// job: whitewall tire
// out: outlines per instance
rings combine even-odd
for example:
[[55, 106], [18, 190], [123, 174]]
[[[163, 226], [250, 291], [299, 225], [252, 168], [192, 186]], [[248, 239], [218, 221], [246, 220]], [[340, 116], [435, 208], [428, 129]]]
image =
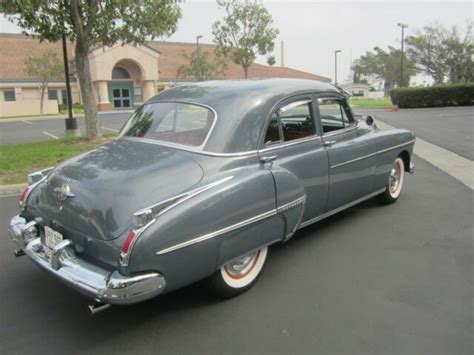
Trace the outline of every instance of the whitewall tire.
[[379, 201], [385, 204], [389, 204], [395, 202], [399, 197], [401, 193], [403, 187], [405, 171], [404, 163], [401, 157], [398, 157], [394, 162], [389, 174], [387, 186], [385, 192], [378, 196]]
[[238, 295], [246, 291], [254, 285], [262, 271], [266, 261], [268, 253], [268, 247], [264, 247], [264, 248], [241, 257], [221, 267], [211, 278], [211, 286], [215, 294], [224, 298], [230, 298]]

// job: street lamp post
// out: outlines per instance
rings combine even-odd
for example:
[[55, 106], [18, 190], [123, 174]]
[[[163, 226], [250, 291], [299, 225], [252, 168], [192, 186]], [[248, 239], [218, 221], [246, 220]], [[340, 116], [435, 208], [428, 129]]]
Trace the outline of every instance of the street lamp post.
[[404, 85], [403, 69], [404, 63], [404, 29], [409, 27], [407, 25], [402, 23], [398, 23], [397, 26], [401, 27], [401, 60], [400, 79], [400, 87], [403, 87]]
[[341, 50], [335, 50], [334, 55], [335, 53], [335, 85], [337, 85], [337, 54], [341, 52]]

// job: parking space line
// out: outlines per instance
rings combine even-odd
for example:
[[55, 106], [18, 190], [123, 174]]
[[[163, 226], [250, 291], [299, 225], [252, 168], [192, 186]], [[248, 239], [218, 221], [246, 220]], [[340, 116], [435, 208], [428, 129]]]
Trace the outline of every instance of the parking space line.
[[33, 125], [33, 123], [25, 120], [22, 120], [22, 122], [32, 125]]
[[42, 132], [42, 133], [53, 138], [54, 139], [58, 139], [60, 138], [56, 136], [45, 131]]
[[101, 128], [107, 130], [115, 132], [119, 132], [119, 130], [115, 129], [102, 126], [101, 127]]

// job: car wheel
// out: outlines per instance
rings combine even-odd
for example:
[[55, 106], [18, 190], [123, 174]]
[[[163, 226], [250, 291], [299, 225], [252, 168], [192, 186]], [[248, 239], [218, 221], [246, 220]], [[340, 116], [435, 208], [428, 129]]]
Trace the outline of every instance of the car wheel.
[[238, 295], [246, 291], [255, 284], [264, 267], [268, 252], [268, 247], [264, 247], [264, 248], [246, 255], [227, 264], [220, 268], [211, 278], [211, 288], [216, 295], [223, 298], [230, 298]]
[[384, 204], [390, 204], [395, 202], [398, 198], [402, 190], [404, 181], [404, 172], [405, 174], [404, 163], [403, 161], [399, 156], [395, 161], [390, 172], [389, 176], [386, 190], [382, 194], [377, 197], [380, 202]]

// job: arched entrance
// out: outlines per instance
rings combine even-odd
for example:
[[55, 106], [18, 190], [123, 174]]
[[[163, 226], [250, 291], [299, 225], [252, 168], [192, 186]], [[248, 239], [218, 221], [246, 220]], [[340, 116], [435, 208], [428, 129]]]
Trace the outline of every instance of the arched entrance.
[[140, 67], [135, 63], [129, 60], [121, 60], [112, 68], [111, 79], [108, 84], [108, 92], [109, 100], [114, 110], [127, 109], [133, 108], [135, 104], [142, 102], [142, 98], [141, 85], [140, 87], [142, 73]]

